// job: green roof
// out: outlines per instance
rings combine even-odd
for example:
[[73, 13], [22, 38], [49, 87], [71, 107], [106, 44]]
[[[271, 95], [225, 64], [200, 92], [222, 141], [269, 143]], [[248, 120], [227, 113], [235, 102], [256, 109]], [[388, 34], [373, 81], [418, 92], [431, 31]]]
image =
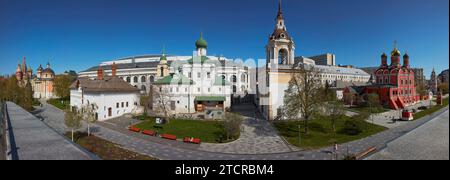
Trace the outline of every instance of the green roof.
[[204, 64], [206, 61], [211, 60], [206, 56], [197, 57], [199, 56], [195, 57], [194, 57], [186, 61], [190, 64], [193, 64], [194, 61], [196, 63], [201, 62], [201, 64]]
[[194, 82], [185, 76], [181, 74], [177, 74], [178, 76], [179, 77], [175, 78], [175, 74], [171, 73], [173, 74], [171, 74], [160, 79], [153, 83], [156, 85], [193, 85], [194, 83]]
[[226, 101], [226, 98], [223, 96], [197, 96], [195, 99], [195, 101], [215, 101], [213, 102], [222, 101]]
[[205, 39], [203, 39], [203, 37], [202, 32], [200, 37], [196, 42], [196, 47], [199, 48], [207, 48], [207, 43]]
[[214, 86], [221, 86], [230, 85], [232, 84], [228, 82], [224, 77], [225, 76], [217, 76], [215, 79]]
[[165, 54], [164, 54], [160, 57], [160, 61], [164, 61], [163, 60], [167, 61], [167, 58]]

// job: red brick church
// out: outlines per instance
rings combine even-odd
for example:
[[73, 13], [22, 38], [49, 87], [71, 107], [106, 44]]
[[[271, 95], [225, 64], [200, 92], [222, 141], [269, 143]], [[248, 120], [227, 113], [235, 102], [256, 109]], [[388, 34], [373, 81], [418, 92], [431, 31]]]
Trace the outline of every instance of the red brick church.
[[420, 97], [416, 93], [416, 89], [414, 79], [414, 73], [410, 66], [409, 55], [405, 53], [403, 57], [403, 65], [401, 65], [401, 52], [395, 47], [391, 54], [391, 63], [388, 65], [388, 57], [384, 52], [381, 58], [381, 65], [375, 72], [375, 81], [372, 85], [366, 86], [349, 86], [344, 91], [344, 100], [347, 104], [352, 105], [361, 103], [364, 99], [363, 97], [368, 94], [374, 93], [378, 94], [380, 101], [383, 105], [392, 109], [403, 109], [410, 105], [412, 105], [419, 101]]

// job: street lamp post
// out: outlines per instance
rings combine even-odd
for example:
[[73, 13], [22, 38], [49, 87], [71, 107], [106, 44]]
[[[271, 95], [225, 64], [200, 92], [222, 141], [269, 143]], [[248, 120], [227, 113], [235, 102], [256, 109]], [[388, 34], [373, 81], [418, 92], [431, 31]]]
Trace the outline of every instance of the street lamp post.
[[301, 140], [301, 125], [298, 125], [299, 133], [299, 141], [298, 144], [299, 142], [299, 146], [300, 148]]

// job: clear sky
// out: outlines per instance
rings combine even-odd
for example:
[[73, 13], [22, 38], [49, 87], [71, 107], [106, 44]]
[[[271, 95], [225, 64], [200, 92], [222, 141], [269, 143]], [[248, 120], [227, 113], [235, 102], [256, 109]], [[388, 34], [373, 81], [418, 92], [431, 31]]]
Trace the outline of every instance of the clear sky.
[[[49, 60], [57, 74], [70, 69], [81, 71], [107, 60], [136, 55], [160, 53], [164, 43], [169, 54], [184, 55], [191, 55], [195, 47], [194, 43], [202, 30], [209, 44], [208, 55], [223, 55], [230, 58], [265, 58], [265, 46], [268, 36], [274, 30], [277, 7], [277, 0], [56, 0], [0, 0], [0, 74], [14, 74], [19, 60], [25, 55], [34, 72], [39, 64], [45, 65]], [[384, 52], [389, 53], [393, 48], [393, 41], [398, 40], [398, 46], [402, 53], [407, 52], [411, 58], [411, 65], [415, 67], [423, 67], [428, 78], [433, 67], [439, 72], [449, 67], [449, 0], [283, 0], [283, 11], [289, 33], [293, 36], [297, 46], [296, 56], [310, 56], [328, 52], [336, 54], [338, 64], [349, 64], [361, 67], [366, 66], [377, 66], [380, 62], [380, 55]]]

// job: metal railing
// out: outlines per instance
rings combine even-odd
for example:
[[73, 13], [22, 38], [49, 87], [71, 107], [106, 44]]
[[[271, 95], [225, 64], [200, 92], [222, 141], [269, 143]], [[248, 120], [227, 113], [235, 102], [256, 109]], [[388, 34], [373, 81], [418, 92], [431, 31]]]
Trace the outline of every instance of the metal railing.
[[6, 121], [4, 115], [5, 115], [4, 110], [4, 102], [0, 101], [0, 160], [6, 160], [6, 123], [5, 125]]

